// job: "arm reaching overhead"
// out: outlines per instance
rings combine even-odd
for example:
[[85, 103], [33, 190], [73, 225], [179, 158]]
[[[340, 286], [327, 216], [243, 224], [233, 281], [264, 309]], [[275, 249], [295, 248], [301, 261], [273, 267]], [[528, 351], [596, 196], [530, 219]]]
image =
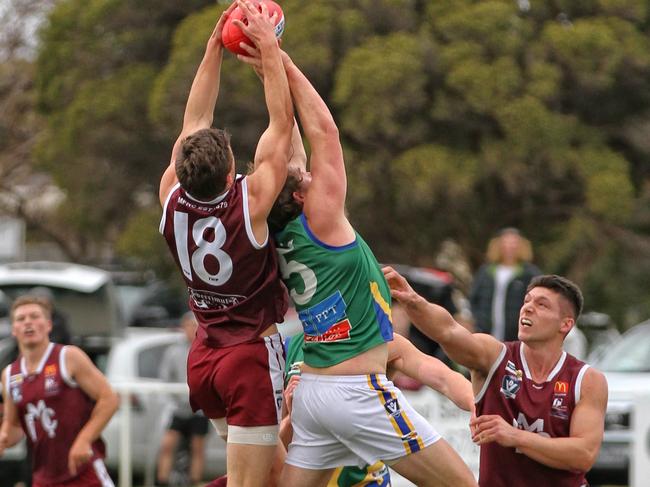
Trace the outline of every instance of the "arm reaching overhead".
[[277, 13], [270, 17], [265, 3], [261, 3], [261, 13], [247, 1], [237, 0], [238, 4], [245, 14], [249, 23], [245, 24], [237, 20], [232, 20], [254, 43], [260, 55], [266, 105], [269, 113], [269, 125], [259, 140], [254, 163], [256, 169], [248, 178], [249, 208], [255, 236], [259, 242], [265, 240], [267, 233], [266, 220], [272, 206], [286, 179], [288, 158], [294, 120], [292, 103], [286, 74], [282, 62], [281, 52], [274, 31], [274, 25]]
[[[312, 179], [309, 191], [305, 203], [305, 211], [312, 225], [318, 227], [325, 222], [331, 222], [333, 218], [344, 218], [344, 211], [347, 188], [347, 181], [342, 147], [340, 141], [338, 128], [329, 109], [319, 94], [310, 82], [285, 52], [284, 59], [292, 95], [300, 118], [304, 133], [309, 143], [311, 150], [310, 167]], [[320, 211], [313, 211], [312, 207], [318, 207]]]
[[177, 182], [175, 167], [176, 158], [185, 138], [198, 130], [211, 127], [213, 119], [214, 110], [219, 91], [221, 66], [223, 57], [222, 32], [226, 20], [237, 4], [232, 3], [221, 15], [208, 41], [204, 56], [195, 76], [188, 98], [184, 115], [182, 130], [172, 149], [171, 160], [161, 179], [159, 194], [161, 204], [163, 204], [170, 190]]
[[404, 277], [390, 267], [384, 267], [383, 271], [391, 290], [391, 296], [402, 304], [406, 310], [409, 318], [415, 326], [429, 337], [440, 344], [448, 356], [456, 362], [485, 377], [503, 348], [503, 344], [491, 336], [482, 334], [473, 334], [458, 323], [454, 319], [444, 308], [428, 302], [413, 290]]
[[394, 334], [394, 340], [389, 343], [389, 352], [388, 361], [390, 367], [428, 386], [444, 395], [452, 401], [460, 408], [471, 412], [474, 407], [474, 398], [471, 383], [460, 374], [452, 370], [439, 360], [423, 353], [419, 350], [406, 338], [398, 334]]

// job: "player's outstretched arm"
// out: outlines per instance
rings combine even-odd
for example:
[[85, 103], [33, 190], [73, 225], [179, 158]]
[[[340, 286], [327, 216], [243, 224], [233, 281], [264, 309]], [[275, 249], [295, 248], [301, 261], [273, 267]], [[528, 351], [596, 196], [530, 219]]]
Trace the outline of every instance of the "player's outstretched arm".
[[2, 373], [2, 383], [1, 381], [4, 409], [2, 419], [2, 423], [0, 427], [0, 455], [1, 457], [6, 449], [12, 447], [20, 441], [24, 435], [19, 419], [16, 407], [11, 397], [7, 392], [6, 374], [7, 368]]
[[484, 376], [488, 374], [490, 368], [503, 349], [503, 344], [489, 335], [479, 334], [473, 334], [456, 322], [450, 314], [444, 308], [428, 302], [413, 290], [404, 277], [391, 267], [384, 267], [383, 271], [391, 290], [391, 296], [403, 305], [412, 323], [427, 336], [440, 344], [446, 353], [452, 360]]
[[175, 162], [183, 142], [186, 137], [199, 130], [212, 126], [214, 110], [220, 87], [220, 77], [221, 65], [223, 57], [222, 34], [223, 27], [231, 11], [235, 8], [234, 2], [220, 17], [207, 43], [205, 53], [197, 71], [189, 94], [184, 115], [182, 130], [172, 149], [171, 160], [161, 179], [159, 195], [161, 204], [163, 204], [170, 190], [177, 182], [175, 167]]
[[471, 424], [472, 428], [473, 440], [480, 445], [495, 442], [505, 447], [512, 447], [536, 461], [553, 468], [572, 471], [587, 472], [596, 461], [603, 437], [604, 423], [608, 394], [606, 378], [597, 370], [589, 368], [585, 374], [582, 384], [580, 398], [572, 414], [569, 437], [551, 438], [532, 432], [519, 429], [507, 423], [501, 416], [495, 415], [481, 416], [472, 420]]
[[[288, 168], [293, 167], [306, 170], [307, 161], [307, 157], [301, 132], [298, 123], [294, 117], [291, 141], [289, 152], [289, 157]], [[241, 47], [248, 52], [248, 55], [237, 55], [238, 59], [252, 66], [257, 76], [264, 84], [264, 76], [260, 52], [257, 48], [244, 44]], [[282, 52], [283, 64], [286, 60], [291, 61], [286, 53]], [[256, 153], [255, 160], [259, 160], [259, 156]]]
[[[324, 101], [311, 83], [289, 56], [285, 55], [285, 65], [292, 95], [298, 112], [305, 136], [309, 143], [311, 149], [310, 166], [312, 180], [305, 204], [305, 211], [311, 219], [311, 223], [317, 227], [326, 226], [327, 222], [334, 217], [343, 217], [347, 190], [347, 182], [343, 152], [340, 140], [338, 128], [330, 111]], [[311, 206], [317, 206], [321, 209], [317, 212], [310, 211]], [[319, 222], [318, 218], [322, 215], [324, 222]]]
[[76, 474], [78, 467], [89, 460], [92, 453], [91, 445], [100, 435], [102, 431], [119, 406], [119, 398], [110, 386], [104, 375], [100, 372], [85, 353], [76, 346], [67, 346], [66, 351], [66, 366], [71, 377], [88, 396], [96, 402], [89, 419], [78, 434], [70, 450], [68, 460], [69, 469], [72, 474]]
[[472, 412], [474, 405], [474, 398], [471, 383], [462, 375], [452, 370], [441, 361], [420, 351], [406, 338], [398, 334], [394, 334], [394, 341], [388, 342], [389, 352], [388, 360], [390, 367], [428, 386], [446, 396], [460, 408]]
[[286, 179], [288, 157], [291, 141], [294, 118], [293, 105], [279, 47], [274, 30], [277, 13], [270, 17], [265, 3], [260, 3], [261, 13], [247, 0], [236, 0], [249, 22], [245, 24], [237, 20], [232, 20], [255, 45], [260, 54], [266, 106], [269, 114], [269, 125], [259, 140], [254, 162], [256, 170], [248, 177], [248, 187], [250, 214], [256, 236], [262, 232], [255, 231], [256, 227], [265, 229], [269, 212]]

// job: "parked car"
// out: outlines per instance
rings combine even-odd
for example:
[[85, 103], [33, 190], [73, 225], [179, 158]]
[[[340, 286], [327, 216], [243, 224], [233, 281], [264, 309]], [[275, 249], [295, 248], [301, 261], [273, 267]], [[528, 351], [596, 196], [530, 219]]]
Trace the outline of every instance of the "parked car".
[[45, 287], [51, 292], [56, 310], [65, 316], [70, 334], [80, 339], [89, 336], [118, 336], [125, 327], [116, 292], [110, 273], [98, 268], [69, 263], [40, 261], [38, 262], [25, 262], [0, 265], [0, 290], [5, 297], [4, 301], [11, 301], [19, 295], [29, 293], [34, 287]]
[[633, 432], [630, 428], [633, 424], [632, 411], [634, 394], [640, 391], [650, 392], [650, 319], [627, 331], [620, 340], [611, 346], [594, 366], [605, 373], [608, 382], [609, 396], [605, 421], [605, 433], [599, 456], [588, 477], [591, 484], [627, 485]]

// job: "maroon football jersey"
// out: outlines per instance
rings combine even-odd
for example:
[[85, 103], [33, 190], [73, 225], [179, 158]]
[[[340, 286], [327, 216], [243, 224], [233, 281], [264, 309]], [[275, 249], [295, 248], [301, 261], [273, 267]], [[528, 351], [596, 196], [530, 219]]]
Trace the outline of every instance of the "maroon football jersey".
[[[477, 399], [477, 415], [499, 415], [513, 426], [548, 437], [568, 437], [570, 433], [570, 422], [575, 405], [579, 401], [582, 379], [589, 366], [564, 352], [544, 383], [538, 384], [533, 382], [520, 341], [506, 343], [503, 351], [495, 362]], [[528, 485], [539, 487], [579, 487], [588, 485], [585, 479], [584, 473], [555, 469], [544, 465], [519, 452], [514, 448], [505, 448], [493, 442], [480, 447], [480, 464], [479, 485], [486, 487], [510, 487]]]
[[235, 182], [226, 193], [208, 202], [203, 202], [191, 197], [178, 183], [171, 191], [165, 203], [160, 228], [188, 286], [190, 307], [199, 322], [198, 336], [207, 346], [224, 347], [256, 340], [260, 333], [274, 323], [282, 322], [288, 306], [286, 289], [279, 279], [277, 257], [274, 245], [270, 238], [261, 246], [254, 239], [248, 208], [247, 179], [238, 175]]
[[[40, 485], [64, 482], [74, 478], [68, 470], [68, 453], [75, 439], [91, 415], [95, 402], [81, 390], [68, 374], [65, 364], [65, 346], [51, 343], [46, 351], [36, 371], [31, 374], [27, 373], [24, 358], [20, 357], [6, 369], [5, 382], [9, 396], [16, 405], [22, 427], [32, 450], [33, 482]], [[90, 461], [79, 468], [78, 476], [91, 466], [94, 460], [105, 457], [105, 449], [103, 441], [99, 439], [92, 444], [93, 455]]]

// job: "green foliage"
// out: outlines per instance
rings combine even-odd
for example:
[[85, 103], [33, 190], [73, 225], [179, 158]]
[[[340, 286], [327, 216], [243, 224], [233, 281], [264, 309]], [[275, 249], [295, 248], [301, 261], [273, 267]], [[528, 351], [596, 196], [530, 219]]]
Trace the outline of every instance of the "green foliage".
[[118, 256], [127, 261], [135, 261], [138, 267], [154, 270], [159, 277], [164, 278], [172, 277], [177, 272], [176, 267], [165, 242], [158, 231], [161, 215], [160, 207], [155, 204], [150, 206], [146, 206], [131, 214], [129, 219], [124, 229], [116, 243], [116, 252]]
[[[421, 109], [427, 101], [426, 78], [423, 68], [423, 52], [416, 38], [407, 34], [396, 33], [388, 36], [371, 38], [360, 46], [349, 51], [339, 69], [334, 92], [334, 100], [337, 105], [345, 108], [341, 110], [340, 124], [347, 134], [361, 142], [370, 143], [380, 139], [400, 147], [407, 146], [424, 137], [426, 127], [421, 116]], [[378, 71], [382, 72], [382, 77], [375, 76]]]
[[[282, 45], [299, 65], [334, 112], [345, 149], [349, 183], [348, 200], [349, 216], [383, 261], [431, 264], [440, 242], [451, 237], [459, 243], [474, 267], [481, 263], [486, 241], [500, 226], [518, 225], [539, 249], [537, 263], [546, 271], [564, 273], [585, 285], [588, 307], [611, 311], [622, 320], [632, 319], [624, 311], [625, 295], [638, 302], [637, 315], [648, 309], [649, 281], [624, 258], [627, 254], [644, 264], [650, 260], [650, 217], [647, 210], [650, 181], [650, 115], [650, 11], [644, 0], [563, 0], [531, 3], [529, 11], [510, 0], [310, 0], [282, 0], [287, 23]], [[181, 125], [186, 97], [208, 37], [224, 4], [207, 1], [139, 0], [60, 0], [43, 32], [35, 79], [39, 103], [48, 125], [36, 155], [42, 166], [48, 169], [68, 197], [60, 215], [79, 241], [119, 243], [119, 251], [163, 271], [168, 263], [159, 257], [161, 238], [142, 229], [156, 226], [157, 210], [149, 203], [157, 198], [157, 184]], [[214, 124], [232, 131], [234, 149], [242, 171], [268, 121], [262, 87], [250, 68], [226, 52]]]

